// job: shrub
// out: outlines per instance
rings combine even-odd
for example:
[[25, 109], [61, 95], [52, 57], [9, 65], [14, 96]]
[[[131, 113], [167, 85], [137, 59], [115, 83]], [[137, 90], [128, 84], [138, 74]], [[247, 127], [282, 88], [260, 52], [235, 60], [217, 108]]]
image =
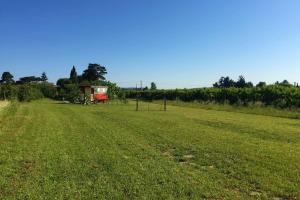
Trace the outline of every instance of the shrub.
[[52, 84], [47, 83], [43, 83], [39, 85], [39, 87], [44, 97], [53, 99], [55, 98], [57, 94], [57, 90], [55, 86]]
[[42, 98], [44, 97], [40, 89], [32, 85], [25, 84], [20, 86], [19, 87], [17, 95], [18, 100], [22, 102], [27, 101], [29, 101]]
[[73, 103], [75, 103], [79, 101], [80, 97], [80, 90], [77, 84], [68, 84], [66, 85], [65, 85], [63, 90], [64, 94], [64, 99]]
[[7, 99], [9, 100], [16, 99], [17, 93], [18, 88], [14, 85], [10, 84], [3, 84], [1, 85], [0, 86], [0, 99], [2, 100]]

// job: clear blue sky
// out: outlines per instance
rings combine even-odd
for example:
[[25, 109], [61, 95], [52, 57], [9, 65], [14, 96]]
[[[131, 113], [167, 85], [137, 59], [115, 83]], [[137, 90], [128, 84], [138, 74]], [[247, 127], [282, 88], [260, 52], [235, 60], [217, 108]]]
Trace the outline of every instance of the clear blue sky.
[[43, 71], [47, 72], [49, 79], [54, 82], [60, 77], [68, 77], [72, 65], [76, 66], [79, 73], [91, 62], [99, 63], [106, 66], [109, 72], [107, 76], [109, 80], [117, 82], [122, 86], [133, 86], [140, 80], [146, 82], [155, 81], [159, 87], [164, 88], [209, 86], [223, 75], [228, 75], [235, 79], [241, 74], [254, 83], [264, 80], [270, 83], [280, 80], [287, 79], [291, 82], [300, 82], [300, 0], [141, 0], [97, 0], [93, 1], [85, 0], [34, 0], [0, 0], [0, 72], [9, 71], [17, 77], [31, 75], [40, 75]]

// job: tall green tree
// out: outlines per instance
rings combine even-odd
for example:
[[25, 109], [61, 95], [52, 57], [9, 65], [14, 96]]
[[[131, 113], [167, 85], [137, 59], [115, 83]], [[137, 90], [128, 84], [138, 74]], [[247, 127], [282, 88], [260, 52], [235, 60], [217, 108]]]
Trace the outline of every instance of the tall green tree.
[[1, 83], [14, 83], [14, 79], [13, 81], [14, 76], [9, 72], [3, 72], [1, 79]]
[[151, 82], [151, 86], [150, 89], [152, 90], [156, 90], [157, 88], [156, 84], [153, 82]]
[[279, 84], [279, 85], [284, 86], [291, 86], [293, 85], [288, 82], [290, 81], [284, 80], [280, 83]]
[[43, 82], [47, 82], [48, 78], [45, 72], [43, 72], [41, 76], [41, 81]]
[[75, 66], [73, 66], [70, 73], [70, 79], [72, 83], [76, 83], [77, 85], [78, 81], [78, 77], [77, 72]]
[[235, 84], [235, 87], [239, 88], [243, 88], [247, 86], [247, 84], [245, 79], [242, 75], [240, 76], [239, 76], [238, 80]]
[[83, 71], [82, 78], [84, 80], [86, 80], [90, 82], [100, 80], [105, 80], [104, 74], [105, 76], [107, 73], [107, 71], [105, 67], [95, 63], [96, 64], [92, 64], [90, 63], [87, 69]]
[[231, 79], [229, 78], [231, 77], [226, 76], [228, 77], [221, 77], [218, 82], [214, 83], [213, 86], [213, 87], [220, 88], [225, 88], [234, 87], [235, 85], [235, 81]]
[[267, 86], [266, 82], [260, 81], [256, 86], [257, 87], [261, 87], [259, 88], [266, 87]]

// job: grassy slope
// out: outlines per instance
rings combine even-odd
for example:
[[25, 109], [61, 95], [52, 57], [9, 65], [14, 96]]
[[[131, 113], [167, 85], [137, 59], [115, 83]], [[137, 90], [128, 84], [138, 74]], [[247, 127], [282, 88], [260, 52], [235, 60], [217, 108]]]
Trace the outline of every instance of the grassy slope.
[[[134, 105], [102, 105], [94, 106], [66, 105], [48, 101], [41, 101], [31, 103], [12, 105], [6, 113], [2, 113], [0, 123], [0, 199], [123, 199], [196, 199], [203, 198], [214, 199], [218, 198], [233, 199], [267, 199], [276, 197], [287, 198], [300, 198], [300, 121], [292, 119], [228, 112], [169, 106], [168, 112], [152, 111], [134, 112]], [[151, 105], [153, 109], [158, 105]]]

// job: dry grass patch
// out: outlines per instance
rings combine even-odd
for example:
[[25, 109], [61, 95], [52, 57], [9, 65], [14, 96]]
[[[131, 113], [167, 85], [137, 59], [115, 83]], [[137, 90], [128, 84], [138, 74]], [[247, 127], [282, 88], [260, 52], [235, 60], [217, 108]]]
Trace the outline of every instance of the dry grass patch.
[[1, 110], [9, 105], [9, 101], [0, 101], [0, 110]]

